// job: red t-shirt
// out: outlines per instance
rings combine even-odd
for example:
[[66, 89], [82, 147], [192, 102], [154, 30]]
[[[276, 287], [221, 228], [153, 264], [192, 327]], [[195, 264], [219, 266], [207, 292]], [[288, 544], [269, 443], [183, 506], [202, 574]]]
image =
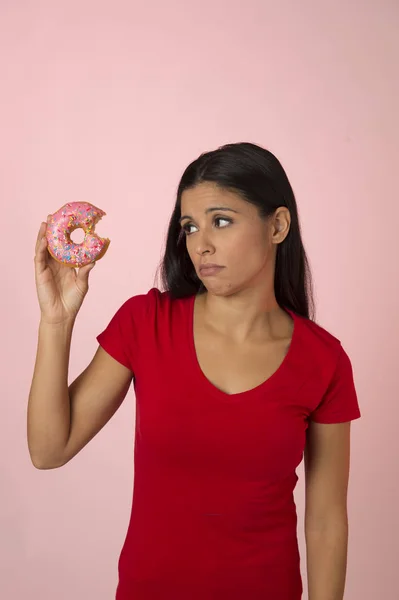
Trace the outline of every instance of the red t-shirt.
[[154, 288], [146, 294], [132, 297], [120, 308], [98, 340], [109, 354], [133, 372], [136, 399], [135, 476], [131, 519], [119, 562], [119, 582], [116, 600], [300, 600], [302, 592], [297, 534], [297, 517], [293, 494], [297, 479], [296, 469], [302, 461], [308, 420], [324, 423], [337, 423], [357, 419], [360, 415], [350, 361], [339, 340], [313, 322], [286, 310], [295, 321], [291, 345], [282, 365], [266, 382], [246, 392], [229, 395], [216, 388], [201, 371], [196, 355], [193, 336], [193, 317], [194, 297], [176, 300]]

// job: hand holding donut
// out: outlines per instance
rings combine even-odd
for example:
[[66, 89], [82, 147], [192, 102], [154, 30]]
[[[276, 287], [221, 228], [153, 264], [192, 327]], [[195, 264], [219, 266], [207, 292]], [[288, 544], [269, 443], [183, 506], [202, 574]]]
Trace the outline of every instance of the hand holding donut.
[[[42, 221], [37, 238], [35, 261], [35, 277], [42, 322], [54, 325], [74, 320], [88, 291], [88, 282], [89, 274], [98, 259], [104, 255], [109, 245], [109, 240], [100, 238], [94, 233], [95, 226], [98, 221], [106, 213], [87, 203], [69, 203], [48, 218], [46, 223]], [[71, 232], [77, 228], [83, 228], [85, 232], [85, 238], [82, 244], [74, 244], [70, 238]], [[77, 273], [73, 267], [78, 267]]]

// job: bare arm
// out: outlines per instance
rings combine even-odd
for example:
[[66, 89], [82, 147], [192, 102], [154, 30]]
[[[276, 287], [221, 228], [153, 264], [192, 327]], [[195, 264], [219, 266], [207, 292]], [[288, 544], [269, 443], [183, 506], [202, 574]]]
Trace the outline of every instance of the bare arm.
[[46, 223], [42, 222], [38, 233], [35, 254], [35, 275], [38, 298], [41, 312], [36, 360], [28, 404], [27, 426], [28, 444], [31, 460], [36, 467], [42, 469], [56, 468], [66, 463], [82, 449], [110, 419], [124, 399], [132, 378], [131, 371], [116, 361], [101, 348], [98, 349], [92, 361], [82, 374], [68, 387], [68, 372], [72, 333], [77, 314], [88, 291], [88, 279], [94, 263], [83, 267], [77, 272], [71, 267], [57, 263], [47, 252]]
[[37, 468], [47, 469], [60, 467], [70, 460], [102, 429], [116, 411], [125, 397], [131, 383], [132, 373], [99, 347], [91, 363], [68, 388], [68, 368], [73, 324], [69, 322], [62, 325], [40, 324], [37, 356], [28, 405], [28, 445], [32, 462]]
[[307, 551], [307, 564], [309, 600], [343, 600], [346, 575], [348, 536], [347, 499], [350, 455], [350, 422], [335, 424], [322, 424], [311, 422], [309, 428], [305, 454], [306, 494], [305, 532]]

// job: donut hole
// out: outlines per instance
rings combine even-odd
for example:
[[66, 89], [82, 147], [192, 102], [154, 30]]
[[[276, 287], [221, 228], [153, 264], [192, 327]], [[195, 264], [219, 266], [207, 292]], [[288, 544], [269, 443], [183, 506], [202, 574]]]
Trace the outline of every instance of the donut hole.
[[78, 244], [79, 244], [83, 243], [85, 235], [85, 233], [83, 229], [82, 228], [78, 228], [71, 232], [71, 234], [70, 237], [73, 243]]

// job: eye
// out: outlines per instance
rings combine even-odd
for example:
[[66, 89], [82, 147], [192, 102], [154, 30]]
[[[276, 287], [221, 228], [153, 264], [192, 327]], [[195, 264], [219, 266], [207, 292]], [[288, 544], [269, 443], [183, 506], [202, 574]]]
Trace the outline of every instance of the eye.
[[189, 223], [185, 223], [182, 227], [182, 229], [186, 235], [190, 235], [194, 232], [192, 230], [191, 232], [191, 228], [195, 228], [195, 226], [191, 223], [187, 222]]
[[222, 225], [221, 224], [216, 228], [224, 228], [231, 224], [232, 221], [229, 219], [225, 217], [216, 217], [214, 223], [215, 221], [215, 225], [217, 221], [219, 223], [223, 222], [226, 224]]
[[[232, 220], [226, 217], [224, 217], [218, 216], [220, 217], [215, 217], [213, 223], [214, 224], [216, 228], [224, 228], [228, 226], [232, 223]], [[194, 223], [188, 222], [183, 225], [182, 226], [182, 231], [186, 234], [184, 235], [188, 236], [192, 234], [196, 232], [194, 231], [199, 229], [193, 224]]]

